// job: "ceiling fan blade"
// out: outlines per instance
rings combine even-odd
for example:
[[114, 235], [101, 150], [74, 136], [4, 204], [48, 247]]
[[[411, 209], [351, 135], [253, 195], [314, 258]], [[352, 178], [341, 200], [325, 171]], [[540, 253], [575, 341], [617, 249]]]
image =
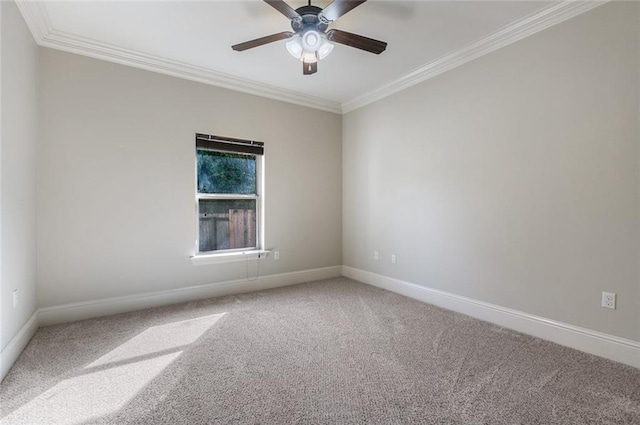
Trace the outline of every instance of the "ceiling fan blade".
[[379, 54], [386, 50], [387, 44], [388, 43], [355, 34], [335, 29], [329, 31], [326, 33], [327, 37], [330, 41], [367, 51], [375, 54]]
[[311, 75], [317, 72], [317, 61], [315, 62], [303, 62], [303, 75]]
[[263, 0], [284, 15], [290, 19], [302, 18], [295, 10], [282, 0]]
[[367, 0], [335, 0], [322, 10], [321, 14], [324, 18], [330, 22], [332, 22], [336, 20], [356, 7], [360, 5]]
[[242, 43], [232, 46], [232, 49], [236, 51], [242, 51], [277, 41], [289, 38], [296, 34], [292, 32], [281, 32]]

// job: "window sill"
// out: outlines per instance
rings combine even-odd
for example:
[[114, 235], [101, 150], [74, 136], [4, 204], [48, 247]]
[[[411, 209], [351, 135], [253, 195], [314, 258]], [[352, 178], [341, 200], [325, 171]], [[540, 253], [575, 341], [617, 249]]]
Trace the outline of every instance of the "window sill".
[[253, 250], [249, 251], [227, 253], [207, 254], [195, 255], [190, 257], [192, 265], [201, 265], [220, 264], [263, 259], [268, 257], [270, 251], [262, 250]]

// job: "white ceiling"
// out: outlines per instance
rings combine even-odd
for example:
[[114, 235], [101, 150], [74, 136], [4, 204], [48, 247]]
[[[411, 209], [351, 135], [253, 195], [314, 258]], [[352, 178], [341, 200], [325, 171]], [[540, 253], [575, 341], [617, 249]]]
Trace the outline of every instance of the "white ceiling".
[[[559, 2], [521, 1], [392, 1], [370, 0], [337, 20], [332, 27], [388, 42], [388, 49], [379, 56], [342, 45], [337, 45], [331, 55], [319, 63], [319, 72], [311, 76], [302, 76], [302, 65], [288, 54], [282, 41], [241, 52], [232, 51], [231, 45], [263, 36], [291, 29], [289, 20], [263, 1], [258, 0], [197, 2], [183, 1], [121, 1], [22, 2], [21, 9], [39, 44], [90, 55], [110, 60], [109, 54], [121, 56], [114, 61], [126, 63], [131, 59], [135, 67], [146, 60], [146, 65], [162, 63], [201, 74], [208, 73], [213, 80], [225, 80], [227, 74], [236, 78], [230, 87], [273, 97], [280, 88], [297, 104], [306, 97], [315, 98], [315, 106], [325, 109], [335, 109], [346, 104], [404, 79], [413, 71], [420, 71], [464, 52], [468, 61], [484, 53], [481, 48], [489, 42], [494, 49], [500, 47], [496, 40], [512, 42], [531, 23], [545, 21], [546, 26], [557, 22], [547, 19], [561, 9], [566, 16], [566, 7], [558, 8]], [[288, 0], [289, 4], [295, 8], [305, 5], [306, 1]], [[312, 4], [325, 8], [329, 0], [314, 0]]]

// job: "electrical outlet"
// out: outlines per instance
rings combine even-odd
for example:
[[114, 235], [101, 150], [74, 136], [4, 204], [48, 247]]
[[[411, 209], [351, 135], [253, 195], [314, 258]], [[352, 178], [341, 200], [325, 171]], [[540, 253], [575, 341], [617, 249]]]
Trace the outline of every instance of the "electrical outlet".
[[18, 305], [18, 290], [16, 289], [14, 290], [13, 291], [13, 306], [15, 309]]
[[379, 259], [379, 255], [378, 251], [374, 251], [373, 256], [374, 260], [378, 261]]
[[280, 252], [278, 251], [274, 251], [274, 260], [279, 260], [280, 258]]
[[392, 254], [391, 257], [391, 262], [392, 264], [396, 264], [397, 262], [397, 258], [395, 254]]
[[603, 308], [616, 309], [616, 294], [614, 293], [602, 292], [602, 306]]

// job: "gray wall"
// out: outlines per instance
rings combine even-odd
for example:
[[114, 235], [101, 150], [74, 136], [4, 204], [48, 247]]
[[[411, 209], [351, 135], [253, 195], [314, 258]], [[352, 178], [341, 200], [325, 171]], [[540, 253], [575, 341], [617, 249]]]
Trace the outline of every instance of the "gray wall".
[[[341, 116], [161, 75], [102, 61], [42, 48], [40, 52], [40, 105], [42, 138], [39, 174], [39, 193], [38, 300], [41, 307], [239, 279], [247, 277], [245, 262], [193, 267], [188, 257], [194, 253], [196, 235], [194, 138], [196, 132], [265, 141], [266, 151], [266, 246], [280, 251], [282, 259], [262, 261], [259, 274], [263, 275], [341, 265]], [[251, 277], [255, 277], [256, 269], [250, 268]]]
[[[638, 341], [639, 333], [639, 135], [639, 4], [630, 2], [606, 5], [397, 94], [345, 115], [343, 124], [343, 264], [349, 266]], [[618, 293], [618, 310], [600, 308], [602, 290]], [[392, 252], [398, 255], [397, 265], [389, 263]], [[380, 250], [380, 261], [373, 261], [373, 250]]]
[[[351, 266], [639, 341], [640, 297], [638, 279], [640, 177], [638, 119], [639, 5], [631, 3], [609, 4], [343, 117], [332, 114], [43, 48], [38, 52], [14, 4], [2, 2], [2, 348], [35, 310], [36, 260], [39, 306], [50, 306], [216, 282], [247, 277], [245, 263], [193, 267], [188, 257], [193, 254], [195, 234], [193, 133], [202, 132], [266, 141], [266, 247], [281, 250], [282, 260], [262, 262], [261, 275], [338, 265]], [[619, 293], [617, 311], [600, 308], [601, 290]], [[21, 306], [13, 310], [10, 291], [21, 290]], [[390, 254], [398, 254], [398, 265], [390, 265]], [[35, 78], [40, 67], [40, 100]], [[373, 250], [381, 251], [381, 260], [373, 261]], [[36, 250], [36, 200], [39, 245]], [[36, 156], [37, 125], [41, 135]]]
[[[38, 122], [37, 111], [38, 49], [15, 3], [2, 1], [0, 5], [1, 49], [1, 166], [0, 170], [1, 220], [0, 334], [0, 344], [2, 351], [36, 310], [36, 188], [37, 160], [36, 147]], [[13, 308], [12, 291], [18, 289], [19, 301], [17, 308]]]

